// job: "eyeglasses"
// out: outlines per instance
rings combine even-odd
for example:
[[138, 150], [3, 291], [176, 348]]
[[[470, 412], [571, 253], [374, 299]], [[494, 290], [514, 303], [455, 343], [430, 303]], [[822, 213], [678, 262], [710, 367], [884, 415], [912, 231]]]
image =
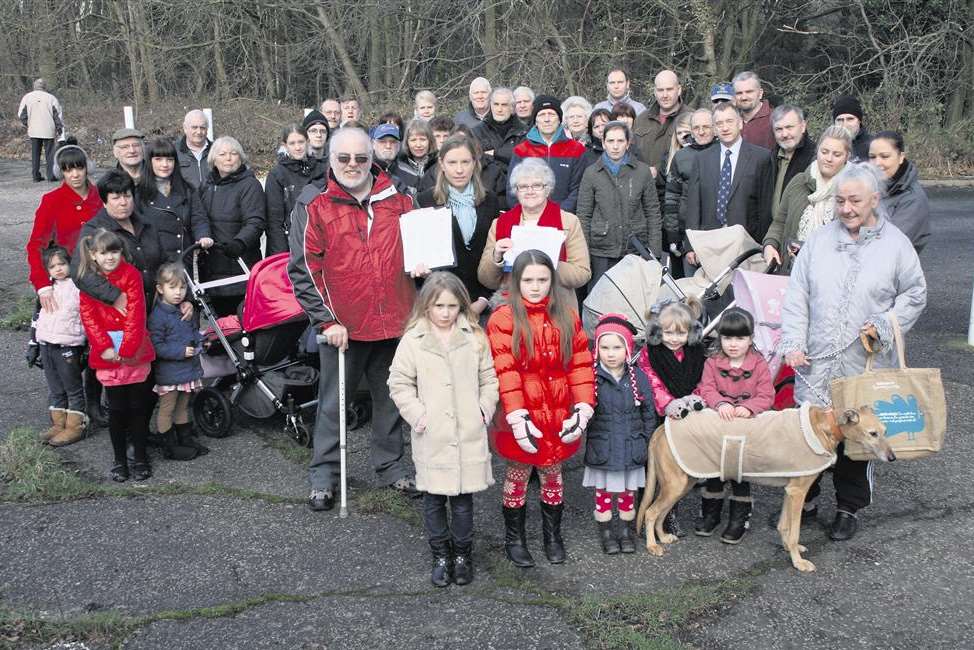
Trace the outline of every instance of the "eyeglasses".
[[327, 130], [323, 128], [311, 128], [307, 130], [308, 135], [309, 134], [322, 135], [327, 133]]
[[132, 150], [136, 150], [142, 147], [141, 143], [137, 142], [137, 143], [124, 144], [116, 143], [114, 146], [119, 149], [126, 150], [124, 149]]
[[367, 164], [371, 158], [366, 154], [357, 154], [353, 155], [346, 153], [336, 154], [336, 159], [340, 164], [345, 165], [349, 164], [353, 158], [357, 164]]
[[517, 184], [515, 187], [518, 192], [526, 192], [528, 191], [539, 192], [546, 188], [547, 188], [547, 184], [541, 183], [533, 183], [531, 184]]

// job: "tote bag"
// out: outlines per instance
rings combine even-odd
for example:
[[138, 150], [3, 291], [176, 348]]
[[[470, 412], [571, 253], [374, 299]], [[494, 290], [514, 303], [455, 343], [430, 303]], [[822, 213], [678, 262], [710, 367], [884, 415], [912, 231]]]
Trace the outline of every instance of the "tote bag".
[[[861, 375], [836, 379], [830, 383], [834, 408], [839, 412], [865, 405], [871, 406], [886, 428], [886, 436], [898, 459], [908, 460], [922, 458], [941, 450], [946, 430], [946, 404], [940, 368], [908, 368], [905, 359], [905, 351], [901, 330], [894, 314], [890, 311], [890, 316], [899, 367], [887, 369], [873, 369], [873, 353], [868, 354], [865, 370]], [[874, 459], [873, 454], [860, 444], [846, 439], [845, 453], [850, 459], [862, 461]]]

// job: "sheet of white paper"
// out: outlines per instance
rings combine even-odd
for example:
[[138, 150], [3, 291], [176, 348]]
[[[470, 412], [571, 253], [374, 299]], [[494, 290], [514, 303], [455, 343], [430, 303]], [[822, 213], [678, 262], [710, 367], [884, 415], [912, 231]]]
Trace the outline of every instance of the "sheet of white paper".
[[420, 263], [431, 269], [456, 266], [452, 235], [452, 211], [448, 208], [423, 208], [404, 213], [400, 218], [400, 226], [404, 255], [404, 268], [407, 273], [413, 271]]
[[511, 232], [512, 246], [504, 256], [504, 267], [506, 271], [510, 271], [514, 261], [520, 253], [526, 250], [539, 250], [547, 254], [557, 269], [560, 256], [561, 248], [566, 239], [564, 231], [556, 228], [547, 227], [514, 225]]

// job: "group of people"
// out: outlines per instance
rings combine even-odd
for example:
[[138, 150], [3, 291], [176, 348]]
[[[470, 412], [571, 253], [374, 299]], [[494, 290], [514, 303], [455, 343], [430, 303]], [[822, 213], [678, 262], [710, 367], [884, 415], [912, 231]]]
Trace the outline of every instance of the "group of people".
[[[930, 235], [926, 197], [897, 132], [867, 133], [859, 101], [843, 96], [833, 102], [834, 123], [813, 142], [800, 107], [769, 105], [757, 76], [747, 71], [713, 89], [711, 106], [694, 110], [684, 104], [678, 76], [667, 69], [656, 75], [651, 109], [632, 99], [629, 75], [618, 67], [607, 73], [607, 98], [593, 107], [584, 97], [558, 98], [477, 78], [470, 84], [469, 107], [452, 118], [437, 114], [436, 96], [421, 91], [409, 122], [390, 111], [367, 130], [357, 99], [329, 100], [281, 132], [279, 158], [262, 187], [237, 139], [227, 136], [208, 141], [204, 113], [189, 111], [180, 140], [146, 139], [135, 129], [118, 129], [111, 138], [117, 165], [92, 186], [92, 161], [78, 144], [60, 147], [53, 159], [64, 183], [43, 197], [26, 250], [39, 306], [35, 345], [49, 384], [52, 426], [43, 436], [54, 446], [79, 439], [100, 410], [100, 385], [105, 387], [114, 457], [110, 476], [116, 481], [148, 479], [148, 417], [159, 401], [159, 441], [170, 458], [187, 458], [206, 451], [194, 437], [185, 409], [200, 382], [198, 313], [187, 299], [178, 261], [193, 243], [204, 249], [203, 270], [208, 279], [230, 278], [265, 254], [286, 253], [293, 291], [319, 336], [319, 400], [313, 435], [309, 507], [316, 511], [333, 509], [339, 469], [338, 364], [343, 350], [347, 386], [366, 381], [373, 400], [370, 460], [381, 484], [424, 499], [424, 518], [434, 561], [431, 581], [439, 586], [472, 581], [472, 493], [492, 485], [491, 449], [505, 459], [503, 502], [506, 556], [518, 567], [534, 565], [524, 532], [529, 478], [538, 472], [544, 552], [551, 563], [564, 562], [562, 465], [586, 439], [584, 485], [595, 488], [594, 514], [605, 553], [633, 552], [634, 500], [645, 483], [646, 444], [661, 417], [692, 417], [696, 409], [713, 408], [724, 418], [749, 418], [771, 407], [774, 387], [765, 362], [752, 346], [753, 317], [739, 308], [723, 314], [712, 350], [702, 346], [699, 303], [658, 304], [648, 316], [647, 347], [636, 355], [633, 325], [617, 314], [604, 315], [591, 342], [580, 325], [577, 300], [631, 249], [632, 234], [654, 251], [681, 253], [687, 273], [699, 264], [685, 232], [741, 224], [784, 273], [792, 273], [785, 302], [781, 353], [800, 372], [797, 399], [826, 406], [830, 379], [863, 371], [866, 351], [855, 344], [864, 332], [882, 348], [876, 365], [891, 361], [892, 317], [907, 331], [926, 304], [926, 286], [917, 254]], [[399, 217], [418, 206], [450, 209], [456, 265], [447, 271], [418, 266], [405, 273]], [[829, 535], [838, 541], [856, 534], [856, 512], [871, 501], [871, 468], [840, 455], [834, 472], [838, 509]], [[556, 259], [534, 250], [510, 258], [514, 225], [554, 228], [565, 234]], [[750, 486], [732, 483], [725, 543], [739, 543], [749, 527]], [[726, 487], [718, 480], [706, 484], [695, 533], [709, 537], [720, 524]], [[215, 310], [230, 315], [241, 305], [243, 284], [216, 286]], [[410, 425], [415, 475], [405, 457], [404, 422]], [[665, 527], [682, 535], [674, 510]]]

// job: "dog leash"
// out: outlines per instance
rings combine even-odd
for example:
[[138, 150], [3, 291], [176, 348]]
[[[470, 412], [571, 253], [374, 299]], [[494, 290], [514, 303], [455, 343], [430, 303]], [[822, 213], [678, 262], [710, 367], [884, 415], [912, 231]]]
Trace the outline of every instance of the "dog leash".
[[[798, 369], [793, 367], [794, 373], [810, 390], [822, 403], [831, 408], [833, 404], [831, 398], [826, 396], [815, 387]], [[806, 357], [806, 361], [820, 361], [835, 357], [842, 353], [854, 344], [859, 341], [858, 337], [845, 346], [823, 355], [812, 357]]]

